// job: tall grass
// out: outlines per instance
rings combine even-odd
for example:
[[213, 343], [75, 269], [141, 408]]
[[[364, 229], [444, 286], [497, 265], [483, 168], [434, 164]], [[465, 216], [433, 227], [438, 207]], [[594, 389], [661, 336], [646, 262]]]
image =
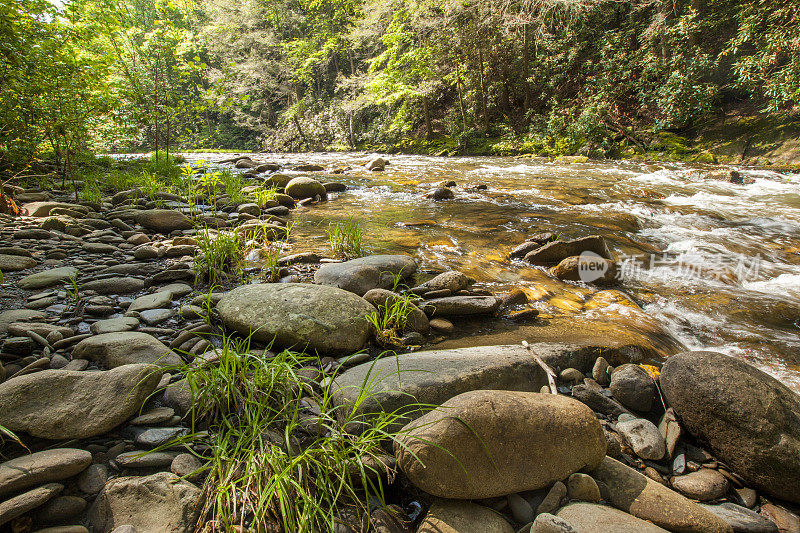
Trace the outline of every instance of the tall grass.
[[401, 338], [406, 331], [408, 324], [409, 317], [414, 307], [412, 299], [409, 295], [389, 297], [385, 305], [379, 306], [378, 310], [367, 316], [367, 319], [374, 328], [377, 341], [382, 345], [388, 347], [398, 346], [402, 344]]
[[360, 257], [366, 255], [366, 248], [363, 242], [363, 231], [359, 222], [355, 220], [351, 215], [344, 220], [330, 223], [326, 231], [332, 251], [336, 254], [348, 259]]
[[[197, 531], [280, 531], [302, 533], [333, 530], [340, 514], [349, 509], [361, 514], [369, 511], [370, 504], [384, 505], [384, 479], [392, 480], [395, 472], [382, 446], [393, 437], [390, 428], [397, 427], [401, 414], [379, 413], [366, 417], [359, 412], [359, 406], [370, 397], [368, 383], [362, 387], [359, 400], [350, 408], [334, 407], [330, 386], [312, 386], [298, 374], [299, 367], [318, 364], [318, 358], [285, 351], [271, 357], [251, 351], [248, 340], [235, 341], [222, 336], [222, 348], [218, 350], [218, 364], [186, 365], [182, 369], [195, 399], [191, 418], [193, 434], [184, 438], [208, 444], [204, 504], [197, 527]], [[350, 434], [341, 428], [354, 426], [359, 430]], [[207, 427], [207, 433], [195, 431]]]
[[252, 195], [256, 203], [259, 207], [264, 208], [268, 202], [276, 200], [277, 189], [276, 185], [268, 188], [256, 190]]
[[207, 228], [203, 231], [199, 231], [197, 236], [198, 250], [194, 258], [194, 268], [198, 282], [206, 281], [210, 285], [221, 285], [239, 276], [242, 259], [244, 255], [244, 247], [242, 237], [234, 231], [212, 231]]

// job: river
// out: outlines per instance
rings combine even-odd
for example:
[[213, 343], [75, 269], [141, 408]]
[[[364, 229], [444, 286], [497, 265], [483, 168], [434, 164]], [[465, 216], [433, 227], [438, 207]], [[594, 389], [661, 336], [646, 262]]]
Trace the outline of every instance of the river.
[[[348, 191], [331, 195], [330, 201], [297, 210], [293, 215], [292, 251], [327, 251], [325, 231], [330, 221], [352, 216], [361, 221], [371, 253], [407, 253], [419, 258], [423, 269], [453, 268], [465, 272], [494, 293], [503, 293], [517, 286], [533, 291], [544, 282], [542, 273], [522, 260], [507, 260], [508, 252], [532, 233], [553, 232], [565, 239], [597, 234], [605, 236], [620, 265], [618, 289], [626, 293], [686, 348], [715, 350], [744, 359], [800, 391], [800, 175], [765, 170], [739, 169], [750, 183], [742, 185], [702, 177], [710, 168], [677, 163], [603, 162], [564, 163], [513, 157], [468, 157], [386, 156], [390, 163], [385, 172], [368, 172], [361, 165], [374, 154], [317, 153], [313, 154], [245, 154], [258, 161], [268, 161], [293, 166], [300, 162], [353, 169], [337, 176], [312, 174], [320, 180], [346, 183]], [[436, 183], [455, 181], [455, 199], [437, 202], [423, 197]], [[467, 342], [489, 343], [498, 323], [475, 324]], [[205, 160], [213, 165], [233, 154], [194, 154], [184, 154], [190, 162]], [[575, 283], [576, 300], [587, 291]], [[554, 306], [541, 302], [542, 313]], [[594, 312], [580, 307], [575, 315]]]

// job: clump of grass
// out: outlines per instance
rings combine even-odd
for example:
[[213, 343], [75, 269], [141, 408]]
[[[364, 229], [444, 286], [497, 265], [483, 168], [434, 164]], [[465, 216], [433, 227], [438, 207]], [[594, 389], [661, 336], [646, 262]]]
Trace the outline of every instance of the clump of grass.
[[[234, 341], [223, 336], [217, 364], [187, 365], [181, 369], [193, 394], [192, 428], [203, 427], [209, 430], [183, 438], [208, 445], [204, 503], [197, 526], [198, 531], [288, 531], [302, 533], [334, 530], [340, 513], [348, 507], [360, 515], [369, 511], [370, 504], [384, 504], [384, 478], [393, 479], [394, 471], [382, 447], [403, 415], [392, 413], [379, 413], [366, 417], [359, 412], [359, 406], [370, 397], [367, 383], [362, 389], [361, 397], [352, 408], [335, 408], [330, 387], [313, 390], [297, 372], [300, 367], [318, 363], [317, 358], [284, 351], [271, 358], [251, 352], [248, 340]], [[342, 429], [355, 426], [358, 430], [350, 434]]]
[[342, 221], [331, 223], [326, 231], [332, 251], [336, 254], [348, 259], [360, 257], [366, 255], [366, 249], [363, 243], [363, 231], [359, 223], [351, 216]]
[[402, 337], [407, 329], [409, 318], [413, 310], [414, 306], [412, 298], [408, 295], [390, 297], [386, 303], [387, 304], [379, 306], [378, 310], [367, 316], [367, 319], [373, 327], [375, 331], [377, 341], [382, 345], [387, 347], [398, 346], [402, 344]]
[[102, 200], [103, 193], [97, 179], [93, 176], [86, 175], [82, 183], [81, 197], [86, 201], [98, 203]]
[[244, 249], [242, 238], [235, 232], [228, 232], [224, 231], [216, 232], [207, 229], [198, 233], [198, 251], [194, 259], [194, 268], [198, 282], [206, 281], [211, 285], [223, 284], [239, 275], [241, 263], [244, 256]]
[[273, 186], [268, 188], [256, 190], [252, 195], [256, 203], [260, 208], [264, 208], [268, 202], [275, 201], [277, 192], [277, 187]]

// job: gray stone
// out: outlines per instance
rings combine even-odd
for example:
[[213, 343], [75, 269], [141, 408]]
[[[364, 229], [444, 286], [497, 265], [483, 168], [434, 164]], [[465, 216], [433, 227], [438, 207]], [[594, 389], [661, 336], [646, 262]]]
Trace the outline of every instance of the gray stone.
[[563, 518], [547, 513], [542, 513], [537, 516], [530, 529], [530, 533], [578, 533], [576, 529], [572, 527], [572, 525]]
[[616, 427], [618, 432], [631, 447], [638, 456], [644, 459], [656, 460], [660, 460], [664, 457], [666, 445], [664, 438], [653, 423], [645, 419], [638, 418], [617, 423]]
[[750, 484], [776, 497], [800, 503], [800, 400], [800, 396], [774, 378], [736, 359], [714, 352], [686, 352], [668, 358], [662, 370], [660, 382], [664, 396], [686, 429], [692, 434], [708, 444], [713, 453]]
[[501, 515], [489, 508], [469, 502], [453, 500], [440, 500], [436, 499], [433, 503], [424, 519], [417, 528], [417, 533], [513, 533], [514, 529]]
[[558, 511], [557, 516], [565, 520], [577, 531], [581, 533], [666, 533], [664, 529], [611, 507], [589, 503], [571, 503]]
[[130, 331], [139, 327], [139, 320], [133, 317], [118, 317], [103, 320], [99, 320], [90, 326], [90, 330], [93, 334], [98, 335]]
[[[357, 405], [358, 413], [393, 412], [402, 412], [411, 417], [418, 416], [430, 409], [421, 406], [440, 405], [454, 396], [472, 390], [489, 389], [536, 392], [547, 383], [545, 374], [526, 349], [518, 345], [509, 345], [424, 351], [382, 358], [355, 366], [339, 374], [330, 388], [334, 394], [334, 402], [350, 409]], [[579, 348], [558, 344], [533, 344], [532, 348], [546, 361], [564, 357], [564, 354]], [[362, 398], [362, 385], [366, 382], [370, 383], [369, 394]]]
[[573, 397], [582, 402], [597, 412], [610, 416], [616, 417], [628, 413], [624, 406], [615, 400], [605, 395], [600, 387], [583, 384], [572, 387], [572, 393]]
[[159, 324], [171, 318], [175, 315], [175, 311], [172, 309], [152, 309], [148, 310], [144, 310], [139, 312], [141, 320], [151, 326]]
[[62, 283], [68, 280], [72, 277], [77, 276], [78, 272], [77, 268], [68, 266], [66, 267], [61, 267], [48, 270], [29, 275], [21, 279], [17, 282], [17, 286], [23, 289], [28, 289], [28, 290], [45, 288]]
[[177, 455], [175, 452], [166, 452], [142, 450], [135, 450], [121, 453], [113, 460], [122, 468], [162, 468], [170, 465]]
[[414, 485], [435, 496], [462, 499], [485, 498], [543, 488], [581, 469], [596, 467], [605, 455], [606, 443], [602, 428], [592, 412], [581, 403], [563, 396], [525, 392], [477, 390], [460, 394], [405, 426], [394, 444], [398, 465]]
[[174, 409], [179, 416], [184, 416], [190, 412], [193, 404], [193, 397], [191, 389], [185, 379], [171, 384], [167, 386], [164, 392], [163, 403]]
[[674, 489], [680, 492], [689, 498], [702, 501], [709, 501], [719, 499], [723, 497], [728, 493], [729, 485], [727, 478], [715, 470], [705, 468], [701, 468], [700, 470], [672, 478], [671, 482]]
[[350, 260], [340, 263], [330, 263], [322, 265], [315, 273], [314, 280], [317, 284], [333, 286], [362, 296], [371, 289], [379, 288], [384, 289], [392, 289], [395, 284], [395, 278], [405, 279], [413, 275], [417, 269], [416, 261], [409, 256], [401, 255], [375, 255]]
[[60, 496], [52, 499], [36, 510], [34, 514], [36, 521], [41, 524], [50, 524], [64, 522], [79, 515], [85, 510], [87, 503], [83, 498], [72, 496]]
[[34, 258], [16, 255], [12, 255], [0, 254], [0, 271], [6, 273], [19, 271], [35, 267], [37, 262]]
[[448, 290], [455, 292], [465, 289], [473, 283], [473, 280], [464, 274], [458, 271], [449, 271], [438, 275], [431, 279], [413, 288], [411, 292], [418, 294], [422, 294], [433, 291]]
[[203, 463], [194, 455], [189, 453], [181, 453], [174, 458], [170, 465], [170, 471], [180, 477], [185, 477], [191, 481], [198, 476], [197, 472], [203, 467]]
[[727, 502], [719, 505], [703, 505], [701, 506], [713, 513], [728, 523], [732, 528], [735, 533], [778, 533], [779, 529], [776, 524], [757, 513], [751, 510], [733, 503]]
[[106, 484], [108, 477], [108, 468], [103, 464], [93, 464], [78, 476], [77, 483], [78, 489], [87, 494], [92, 495], [99, 493]]
[[140, 332], [119, 332], [92, 336], [78, 343], [73, 350], [73, 359], [86, 359], [98, 362], [107, 368], [111, 368], [136, 363], [150, 363], [162, 366], [173, 366], [181, 363], [181, 359], [166, 346], [153, 336]]
[[114, 479], [108, 482], [89, 510], [88, 519], [93, 528], [99, 531], [110, 531], [121, 525], [131, 525], [141, 531], [149, 533], [192, 533], [199, 513], [198, 504], [201, 492], [195, 485], [183, 480], [179, 480], [173, 473], [158, 473], [147, 477], [123, 477]]
[[615, 399], [628, 408], [640, 412], [649, 412], [652, 407], [657, 392], [654, 380], [650, 376], [643, 368], [635, 364], [625, 364], [616, 368], [611, 376], [610, 389]]
[[167, 234], [175, 230], [181, 230], [190, 229], [192, 226], [191, 220], [179, 211], [160, 209], [141, 211], [136, 217], [136, 222], [142, 226], [150, 230], [162, 233]]
[[163, 423], [171, 419], [175, 413], [174, 409], [167, 407], [158, 407], [140, 415], [134, 418], [130, 422], [131, 425], [155, 425]]
[[560, 481], [556, 481], [547, 493], [537, 508], [537, 514], [546, 513], [555, 513], [561, 506], [568, 493], [566, 486]]
[[7, 333], [9, 324], [17, 322], [28, 322], [35, 320], [43, 319], [47, 317], [46, 313], [40, 311], [25, 309], [14, 309], [0, 312], [0, 335]]
[[517, 523], [527, 523], [532, 522], [535, 517], [535, 514], [533, 509], [528, 501], [518, 494], [511, 494], [506, 497], [514, 519]]
[[56, 440], [64, 439], [87, 438], [105, 433], [131, 417], [141, 406], [146, 397], [154, 390], [161, 376], [156, 367], [141, 364], [121, 366], [108, 371], [88, 372], [61, 370], [45, 370], [12, 379], [0, 384], [0, 405], [5, 406], [0, 413], [0, 425], [16, 432], [25, 432], [37, 437]]
[[601, 502], [601, 494], [596, 482], [591, 476], [581, 473], [575, 473], [569, 476], [566, 484], [570, 500], [597, 503]]
[[602, 357], [598, 357], [592, 369], [592, 378], [600, 385], [604, 387], [609, 386], [611, 377], [608, 372], [610, 366], [607, 360]]
[[427, 300], [422, 304], [422, 308], [428, 316], [436, 317], [447, 316], [464, 316], [490, 314], [494, 313], [498, 308], [501, 301], [493, 296], [450, 296]]
[[605, 485], [604, 497], [615, 507], [636, 517], [653, 523], [667, 530], [679, 532], [730, 533], [732, 530], [726, 522], [704, 508], [661, 484], [648, 478], [616, 460], [606, 457], [599, 467], [590, 472], [597, 482]]
[[163, 289], [158, 292], [141, 296], [135, 299], [130, 305], [127, 310], [130, 312], [135, 311], [141, 311], [155, 309], [166, 308], [170, 306], [172, 298], [172, 293]]
[[285, 193], [290, 196], [296, 199], [312, 198], [318, 195], [324, 198], [326, 195], [326, 190], [322, 183], [312, 178], [306, 177], [296, 177], [289, 181], [285, 187]]
[[123, 295], [138, 292], [144, 288], [144, 280], [132, 277], [115, 277], [96, 280], [85, 283], [82, 287], [83, 290], [92, 290], [100, 294], [114, 294]]
[[188, 429], [181, 427], [155, 427], [146, 429], [137, 434], [135, 438], [135, 443], [140, 446], [151, 448], [155, 448], [167, 444], [177, 438], [188, 434]]
[[216, 306], [224, 325], [246, 335], [252, 333], [254, 341], [269, 342], [274, 339], [277, 347], [303, 349], [324, 354], [349, 354], [361, 350], [370, 334], [370, 327], [365, 317], [374, 312], [374, 307], [355, 294], [333, 287], [293, 283], [254, 284], [238, 287], [225, 295]]
[[56, 448], [18, 457], [0, 464], [0, 496], [5, 496], [38, 485], [50, 482], [63, 480], [78, 474], [89, 466], [93, 460], [90, 453], [84, 450], [65, 448]]
[[50, 483], [19, 495], [4, 501], [0, 505], [0, 525], [5, 524], [18, 517], [42, 505], [58, 494], [63, 490], [63, 485], [55, 483]]

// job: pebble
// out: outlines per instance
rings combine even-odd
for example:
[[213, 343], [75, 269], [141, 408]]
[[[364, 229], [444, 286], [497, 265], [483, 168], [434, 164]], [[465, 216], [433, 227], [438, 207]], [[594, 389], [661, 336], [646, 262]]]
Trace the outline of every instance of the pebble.
[[547, 513], [555, 513], [561, 505], [562, 500], [567, 496], [567, 487], [561, 482], [557, 480], [552, 487], [536, 510], [536, 514]]
[[706, 501], [716, 500], [725, 496], [729, 488], [728, 480], [721, 474], [718, 471], [706, 468], [703, 468], [698, 471], [672, 478], [672, 484], [673, 488], [688, 497], [695, 500]]
[[535, 514], [533, 509], [527, 500], [526, 500], [518, 494], [511, 494], [506, 497], [515, 521], [519, 523], [527, 523], [533, 521]]
[[601, 501], [600, 491], [598, 485], [592, 477], [586, 474], [580, 473], [575, 473], [570, 475], [567, 481], [567, 491], [570, 500], [581, 501], [596, 503]]
[[72, 496], [60, 496], [52, 499], [36, 510], [35, 515], [37, 522], [44, 524], [54, 524], [66, 521], [78, 515], [85, 510], [87, 503], [83, 498]]
[[194, 473], [202, 468], [203, 464], [196, 456], [188, 453], [181, 453], [174, 458], [170, 465], [170, 471], [180, 477], [186, 477], [191, 481], [195, 480], [201, 475]]
[[167, 452], [149, 452], [145, 450], [135, 450], [133, 451], [125, 452], [118, 455], [114, 460], [117, 465], [123, 468], [158, 468], [170, 466], [176, 455], [175, 453]]
[[664, 457], [666, 446], [664, 438], [653, 423], [645, 419], [635, 419], [618, 422], [616, 427], [618, 432], [631, 447], [637, 455], [643, 459], [660, 460]]
[[90, 495], [94, 495], [100, 492], [105, 485], [108, 478], [108, 468], [103, 464], [93, 464], [78, 476], [77, 483], [78, 488], [83, 492]]
[[175, 413], [173, 409], [169, 407], [159, 407], [133, 418], [129, 423], [133, 425], [157, 425], [165, 422], [171, 419]]

